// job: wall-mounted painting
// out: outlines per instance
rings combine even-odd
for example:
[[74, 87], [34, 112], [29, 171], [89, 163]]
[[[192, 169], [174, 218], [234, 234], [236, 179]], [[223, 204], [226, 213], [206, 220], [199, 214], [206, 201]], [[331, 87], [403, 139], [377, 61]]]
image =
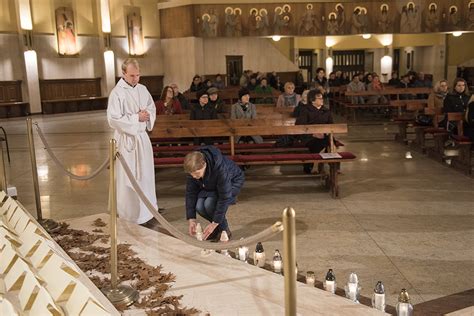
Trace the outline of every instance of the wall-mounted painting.
[[74, 21], [74, 17], [72, 8], [66, 7], [61, 7], [55, 10], [56, 23], [57, 35], [58, 47], [58, 51], [59, 55], [66, 56], [72, 56], [77, 55], [78, 51], [77, 52], [76, 37], [77, 35]]
[[128, 34], [129, 50], [129, 54], [133, 56], [140, 56], [144, 54], [143, 32], [142, 27], [142, 19], [140, 13], [134, 12], [127, 15]]

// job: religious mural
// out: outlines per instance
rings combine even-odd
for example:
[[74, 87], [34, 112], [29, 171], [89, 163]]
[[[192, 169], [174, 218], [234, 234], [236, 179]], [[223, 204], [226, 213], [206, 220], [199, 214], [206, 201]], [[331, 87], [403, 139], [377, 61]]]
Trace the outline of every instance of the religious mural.
[[226, 5], [197, 5], [195, 11], [198, 15], [196, 19], [198, 26], [195, 30], [197, 36], [206, 37], [230, 37], [253, 36], [290, 35], [304, 36], [333, 35], [400, 33], [409, 34], [427, 32], [445, 32], [463, 30], [474, 30], [474, 0], [411, 0], [389, 0], [385, 1], [365, 1], [322, 3], [282, 3], [255, 5], [241, 4], [237, 7]]
[[63, 56], [72, 56], [78, 54], [76, 43], [76, 38], [77, 36], [75, 28], [74, 17], [72, 9], [67, 7], [62, 7], [55, 10], [56, 25], [57, 35], [58, 49], [58, 53]]
[[134, 12], [127, 15], [128, 38], [129, 48], [129, 54], [135, 56], [139, 56], [144, 54], [143, 32], [142, 27], [142, 19], [140, 13]]

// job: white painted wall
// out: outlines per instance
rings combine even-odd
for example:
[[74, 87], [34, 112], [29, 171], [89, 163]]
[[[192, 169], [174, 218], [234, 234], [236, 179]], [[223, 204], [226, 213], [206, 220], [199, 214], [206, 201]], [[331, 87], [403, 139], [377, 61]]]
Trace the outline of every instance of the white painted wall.
[[18, 34], [0, 34], [0, 74], [2, 74], [2, 80], [8, 81], [13, 80], [24, 80], [24, 70], [23, 51], [20, 46], [20, 42]]
[[205, 73], [207, 74], [226, 73], [225, 55], [243, 55], [243, 68], [255, 71], [269, 72], [274, 71], [286, 72], [287, 71], [297, 71], [298, 67], [285, 56], [265, 38], [257, 38], [246, 37], [242, 38], [218, 38], [204, 39]]
[[[153, 75], [163, 75], [163, 57], [161, 51], [161, 43], [160, 39], [154, 38], [144, 38], [144, 44], [146, 51], [144, 56], [136, 58], [140, 65], [140, 72], [142, 76]], [[128, 48], [128, 39], [125, 37], [113, 37], [111, 40], [111, 47], [115, 55], [116, 76], [122, 76], [121, 66], [124, 60], [129, 57]]]

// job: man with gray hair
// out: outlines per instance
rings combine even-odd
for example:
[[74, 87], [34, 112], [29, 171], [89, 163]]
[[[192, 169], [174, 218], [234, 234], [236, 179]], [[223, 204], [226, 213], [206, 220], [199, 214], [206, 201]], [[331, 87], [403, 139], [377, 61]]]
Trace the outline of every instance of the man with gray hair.
[[[115, 130], [114, 135], [120, 155], [125, 159], [140, 187], [156, 209], [158, 209], [155, 188], [155, 177], [152, 146], [147, 132], [152, 130], [156, 116], [156, 109], [151, 95], [144, 85], [139, 84], [140, 72], [138, 61], [129, 57], [122, 63], [122, 77], [111, 92], [108, 99], [107, 116], [109, 125]], [[117, 200], [117, 209], [119, 217], [152, 229], [157, 229], [157, 222], [146, 206], [140, 199], [137, 193], [133, 188], [121, 164], [117, 161], [116, 168]]]

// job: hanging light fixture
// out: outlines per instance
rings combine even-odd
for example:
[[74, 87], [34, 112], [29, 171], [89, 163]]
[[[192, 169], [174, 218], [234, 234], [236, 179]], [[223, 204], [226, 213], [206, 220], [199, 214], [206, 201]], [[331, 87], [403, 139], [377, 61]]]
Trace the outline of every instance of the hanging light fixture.
[[258, 242], [254, 253], [254, 264], [259, 267], [264, 267], [265, 263], [265, 252], [263, 246], [261, 242]]
[[329, 269], [326, 275], [324, 285], [324, 289], [334, 294], [336, 289], [336, 278], [334, 273], [332, 269]]
[[277, 248], [274, 253], [273, 260], [273, 264], [274, 272], [277, 273], [281, 274], [282, 270], [282, 264], [283, 266], [282, 258], [281, 254]]
[[376, 309], [381, 311], [385, 311], [385, 295], [384, 286], [382, 282], [380, 281], [379, 280], [375, 286], [374, 291], [372, 298], [372, 307]]
[[400, 293], [398, 298], [398, 302], [396, 306], [397, 316], [413, 316], [413, 306], [410, 302], [410, 299], [408, 293], [406, 289], [402, 289]]
[[370, 34], [363, 34], [362, 37], [364, 39], [369, 39], [373, 36]]
[[460, 31], [454, 31], [456, 32], [452, 32], [452, 34], [454, 37], [458, 37], [462, 35], [464, 33]]
[[356, 273], [351, 273], [349, 277], [349, 281], [348, 282], [345, 286], [345, 293], [346, 297], [355, 302], [358, 303], [358, 300], [361, 288], [359, 284], [358, 277]]
[[276, 42], [280, 41], [281, 37], [282, 36], [277, 35], [273, 35], [272, 38], [272, 40]]

